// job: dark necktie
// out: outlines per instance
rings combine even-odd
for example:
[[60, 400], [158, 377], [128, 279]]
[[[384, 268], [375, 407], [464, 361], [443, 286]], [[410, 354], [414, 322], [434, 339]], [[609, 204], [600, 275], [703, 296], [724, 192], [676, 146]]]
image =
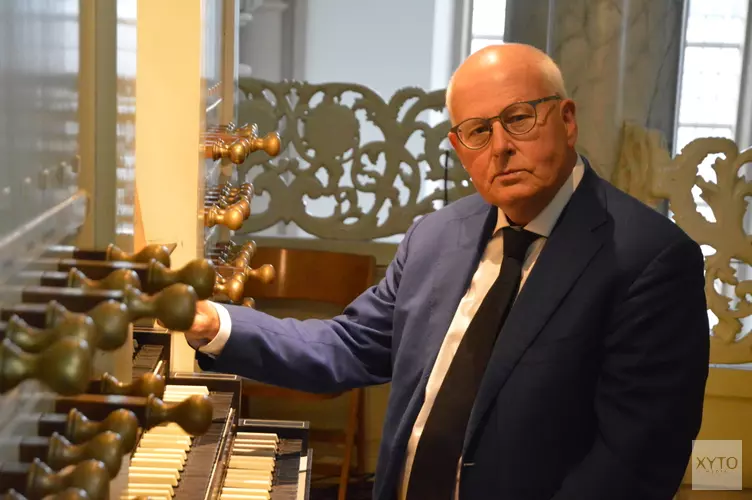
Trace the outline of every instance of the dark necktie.
[[522, 267], [527, 249], [538, 235], [517, 227], [503, 227], [503, 257], [500, 272], [467, 328], [440, 388], [426, 422], [417, 447], [409, 478], [407, 500], [448, 500], [452, 498], [456, 482], [458, 462], [461, 456], [466, 428], [479, 386], [498, 335], [519, 289]]

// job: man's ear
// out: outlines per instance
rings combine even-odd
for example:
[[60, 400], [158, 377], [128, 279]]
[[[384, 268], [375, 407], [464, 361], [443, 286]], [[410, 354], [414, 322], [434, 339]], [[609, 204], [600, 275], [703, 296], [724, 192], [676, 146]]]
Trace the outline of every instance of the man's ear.
[[447, 136], [452, 146], [457, 153], [457, 155], [460, 160], [460, 164], [462, 165], [463, 169], [467, 170], [463, 161], [461, 161], [461, 151], [462, 146], [460, 142], [456, 133], [450, 131]]
[[576, 119], [576, 105], [574, 101], [570, 99], [565, 99], [561, 105], [561, 115], [568, 140], [568, 144], [573, 147], [577, 140], [578, 134], [578, 127]]
[[451, 132], [448, 132], [447, 136], [453, 148], [456, 150], [458, 149], [459, 141], [457, 136], [455, 132], [449, 131]]

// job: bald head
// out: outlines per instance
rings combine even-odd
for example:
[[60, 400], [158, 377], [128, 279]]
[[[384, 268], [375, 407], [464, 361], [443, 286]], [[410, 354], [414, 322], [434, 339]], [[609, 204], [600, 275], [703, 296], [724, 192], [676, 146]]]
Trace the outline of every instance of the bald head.
[[560, 70], [554, 61], [542, 51], [529, 45], [510, 43], [506, 44], [488, 46], [473, 53], [460, 65], [451, 78], [446, 92], [446, 104], [452, 124], [456, 124], [455, 118], [457, 102], [462, 100], [468, 92], [472, 93], [475, 86], [482, 82], [498, 85], [527, 85], [539, 88], [541, 92], [548, 94], [557, 94], [563, 98], [567, 98], [565, 85]]

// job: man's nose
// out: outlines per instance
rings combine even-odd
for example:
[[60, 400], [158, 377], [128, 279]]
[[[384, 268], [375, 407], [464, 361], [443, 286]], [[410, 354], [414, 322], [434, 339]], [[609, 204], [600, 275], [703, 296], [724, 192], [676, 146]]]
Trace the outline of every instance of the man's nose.
[[491, 146], [493, 155], [496, 156], [506, 154], [513, 149], [508, 132], [504, 129], [499, 120], [494, 120], [492, 124]]

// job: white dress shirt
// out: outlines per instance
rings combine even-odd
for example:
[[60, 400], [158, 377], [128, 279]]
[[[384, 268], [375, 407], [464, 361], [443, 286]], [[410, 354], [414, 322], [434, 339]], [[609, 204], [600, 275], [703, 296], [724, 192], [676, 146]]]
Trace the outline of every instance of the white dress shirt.
[[[508, 225], [506, 217], [499, 209], [494, 236], [488, 243], [483, 256], [468, 288], [460, 302], [450, 325], [427, 383], [423, 405], [416, 419], [408, 442], [402, 476], [399, 487], [399, 499], [406, 500], [407, 487], [416, 449], [429, 414], [442, 383], [464, 334], [478, 308], [500, 271], [503, 252], [503, 240], [501, 228]], [[584, 174], [584, 164], [582, 158], [578, 156], [578, 161], [569, 177], [552, 200], [535, 219], [525, 226], [525, 229], [541, 236], [529, 248], [522, 270], [520, 289], [522, 288], [556, 222]], [[220, 304], [213, 303], [219, 315], [220, 323], [219, 332], [211, 342], [199, 348], [200, 351], [213, 356], [219, 355], [230, 336], [231, 320], [228, 311]], [[461, 459], [458, 468], [458, 482], [461, 465]], [[458, 497], [457, 490], [454, 497]]]

